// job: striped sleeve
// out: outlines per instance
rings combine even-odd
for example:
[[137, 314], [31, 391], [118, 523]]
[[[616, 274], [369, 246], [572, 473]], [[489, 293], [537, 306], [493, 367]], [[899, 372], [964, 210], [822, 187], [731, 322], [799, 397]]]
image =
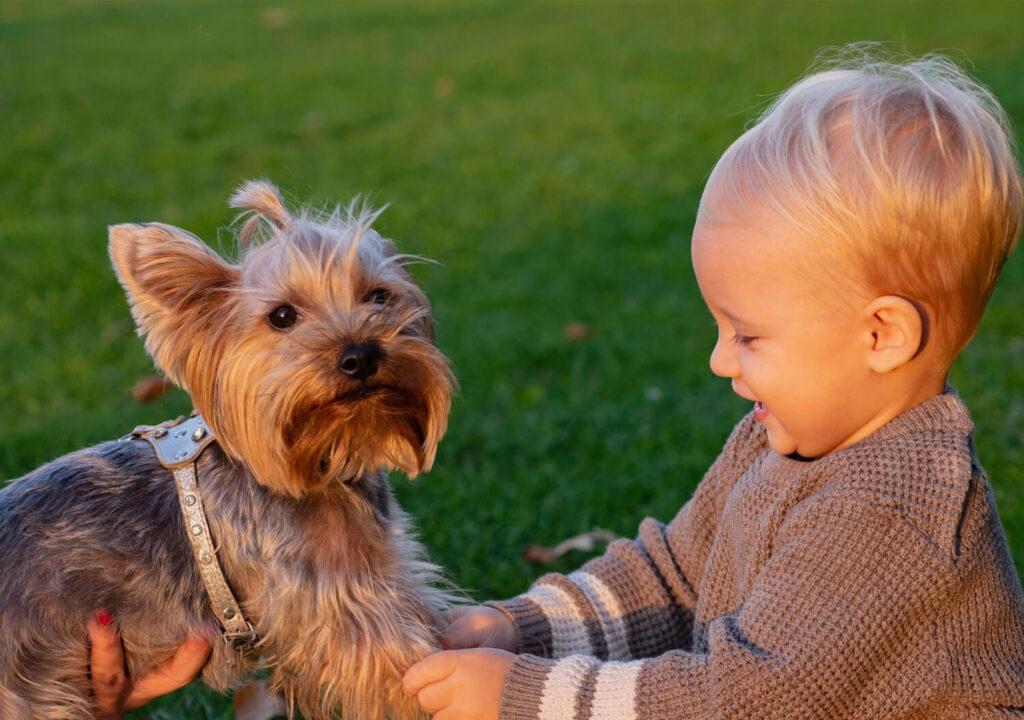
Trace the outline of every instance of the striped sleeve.
[[558, 661], [547, 660], [528, 655], [518, 657], [512, 668], [503, 693], [499, 717], [561, 720], [580, 719], [630, 720], [637, 717], [635, 698], [639, 675], [644, 662], [601, 662], [594, 658], [577, 655]]
[[536, 583], [528, 593], [503, 603], [493, 604], [511, 616], [518, 630], [520, 653], [531, 653], [549, 657], [563, 657], [574, 654], [584, 654], [606, 659], [619, 659], [631, 657], [627, 612], [621, 601], [599, 576], [584, 569], [565, 576], [554, 574], [546, 576]]
[[489, 603], [508, 615], [517, 629], [518, 653], [558, 659], [576, 654], [617, 661], [651, 657], [672, 649], [688, 648], [692, 645], [693, 613], [699, 590], [699, 580], [713, 539], [725, 496], [754, 454], [763, 448], [762, 434], [750, 416], [737, 426], [722, 452], [699, 485], [693, 497], [667, 527], [649, 518], [641, 523], [636, 540], [612, 542], [605, 553], [569, 575], [549, 574], [538, 579], [527, 593], [507, 601]]
[[665, 539], [665, 528], [649, 518], [642, 523], [637, 541], [615, 541], [602, 557], [594, 559], [579, 570], [568, 575], [548, 574], [539, 579], [527, 593], [507, 601], [492, 604], [510, 616], [517, 629], [519, 654], [533, 654], [544, 657], [561, 658], [571, 655], [587, 655], [606, 660], [624, 660], [651, 656], [668, 649], [689, 646], [692, 632], [692, 613], [697, 598], [688, 581], [680, 574]]
[[749, 596], [736, 612], [709, 620], [707, 650], [698, 653], [675, 648], [654, 657], [625, 661], [606, 661], [582, 654], [547, 659], [533, 655], [518, 655], [505, 678], [499, 711], [500, 720], [718, 720], [756, 717], [771, 720], [805, 718], [902, 717], [907, 708], [922, 706], [937, 685], [920, 679], [936, 674], [929, 651], [917, 652], [931, 638], [936, 598], [957, 589], [951, 585], [947, 566], [917, 529], [887, 512], [850, 503], [810, 502], [793, 512], [778, 534], [776, 551], [756, 580]]

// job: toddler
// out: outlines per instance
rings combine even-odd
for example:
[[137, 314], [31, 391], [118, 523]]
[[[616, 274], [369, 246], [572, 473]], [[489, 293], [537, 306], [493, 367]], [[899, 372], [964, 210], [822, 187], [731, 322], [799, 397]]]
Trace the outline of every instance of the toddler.
[[411, 667], [403, 684], [437, 720], [564, 718], [1024, 718], [1024, 602], [990, 487], [973, 450], [971, 418], [946, 379], [950, 366], [973, 335], [1021, 224], [1022, 186], [1004, 115], [993, 96], [941, 56], [896, 63], [865, 56], [855, 47], [858, 60], [837, 62], [789, 88], [719, 160], [704, 191], [692, 239], [692, 260], [702, 294], [719, 328], [710, 368], [753, 404], [686, 505], [668, 526], [644, 519], [635, 542], [622, 540], [569, 576], [546, 574], [520, 597], [453, 612], [439, 652]]

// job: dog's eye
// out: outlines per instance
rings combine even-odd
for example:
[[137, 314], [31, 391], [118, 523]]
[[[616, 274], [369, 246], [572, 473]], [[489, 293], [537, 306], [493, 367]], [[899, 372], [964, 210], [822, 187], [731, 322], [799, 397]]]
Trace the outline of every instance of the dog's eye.
[[364, 299], [365, 302], [380, 306], [388, 304], [392, 298], [392, 294], [387, 288], [375, 288], [367, 293]]
[[268, 317], [268, 321], [273, 328], [280, 330], [284, 330], [290, 328], [298, 321], [299, 317], [298, 313], [295, 308], [289, 305], [281, 305], [269, 313]]

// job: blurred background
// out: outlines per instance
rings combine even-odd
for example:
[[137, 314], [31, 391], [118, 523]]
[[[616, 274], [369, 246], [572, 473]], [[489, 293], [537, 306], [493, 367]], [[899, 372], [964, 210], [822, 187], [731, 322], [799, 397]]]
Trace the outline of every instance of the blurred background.
[[[511, 595], [544, 571], [573, 569], [589, 556], [578, 551], [542, 567], [521, 556], [530, 544], [550, 545], [598, 526], [630, 537], [645, 514], [669, 521], [690, 494], [747, 405], [707, 369], [715, 332], [691, 273], [688, 241], [703, 184], [717, 157], [774, 95], [799, 76], [822, 47], [872, 39], [915, 54], [941, 49], [964, 61], [994, 91], [1017, 124], [1024, 120], [1024, 2], [419, 2], [0, 2], [0, 479], [11, 479], [58, 455], [188, 411], [191, 403], [179, 390], [142, 404], [133, 399], [132, 386], [153, 373], [106, 255], [106, 226], [118, 222], [156, 220], [184, 227], [220, 248], [230, 248], [228, 196], [244, 179], [267, 177], [295, 204], [332, 205], [362, 193], [376, 204], [391, 203], [377, 227], [406, 251], [439, 261], [413, 270], [433, 301], [439, 344], [451, 359], [462, 386], [433, 472], [416, 480], [392, 477], [399, 499], [416, 519], [424, 542], [455, 583], [478, 599]], [[1018, 569], [1024, 560], [1024, 255], [1011, 258], [980, 332], [951, 375], [977, 423], [976, 446], [993, 483]], [[228, 703], [191, 688], [136, 718], [231, 717]]]

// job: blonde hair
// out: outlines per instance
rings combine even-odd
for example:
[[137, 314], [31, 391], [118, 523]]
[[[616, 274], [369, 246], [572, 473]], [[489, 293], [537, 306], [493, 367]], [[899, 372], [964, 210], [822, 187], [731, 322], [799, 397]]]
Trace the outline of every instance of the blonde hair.
[[925, 306], [932, 334], [950, 363], [975, 333], [1003, 264], [1014, 247], [1021, 223], [1022, 189], [1008, 119], [994, 96], [949, 59], [939, 55], [893, 60], [881, 56], [877, 46], [854, 45], [820, 59], [816, 69], [776, 98], [755, 124], [728, 149], [715, 168], [706, 190], [737, 206], [767, 211], [819, 245], [832, 268], [855, 269], [857, 282], [873, 293], [900, 295]]

